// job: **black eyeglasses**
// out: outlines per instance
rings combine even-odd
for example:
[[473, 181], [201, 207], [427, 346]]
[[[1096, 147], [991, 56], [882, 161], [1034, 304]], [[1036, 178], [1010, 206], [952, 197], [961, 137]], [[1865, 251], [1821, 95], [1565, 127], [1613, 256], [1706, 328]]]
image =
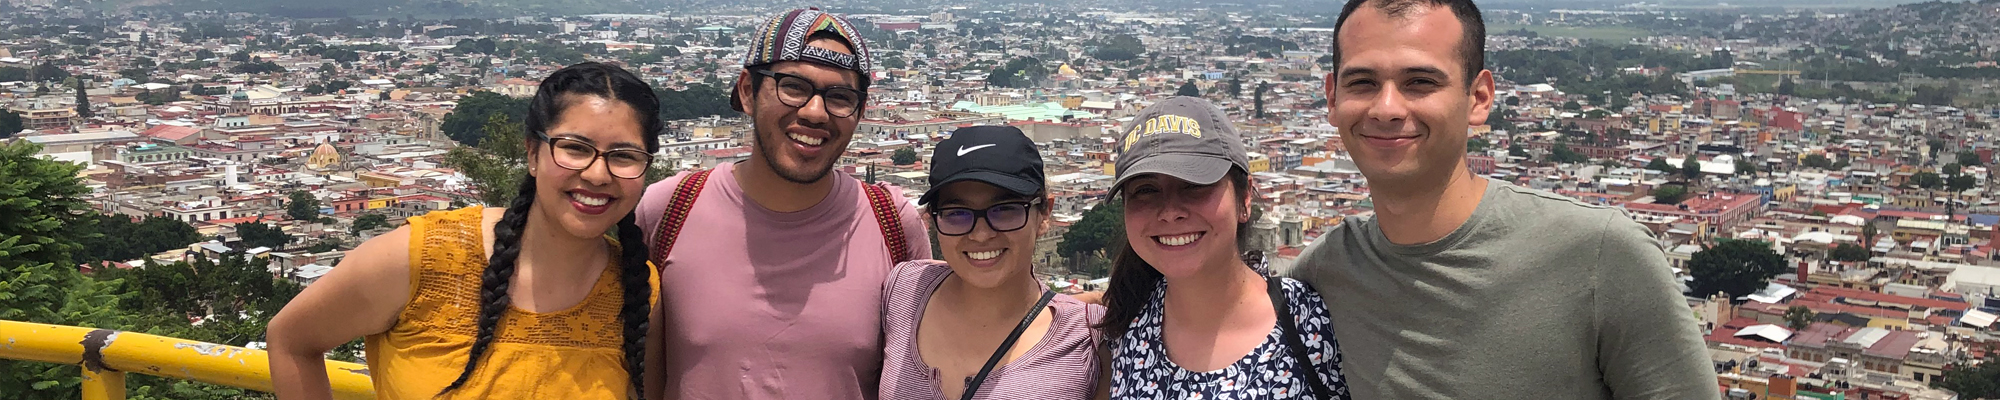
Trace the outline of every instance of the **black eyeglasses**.
[[822, 99], [822, 106], [829, 115], [838, 118], [850, 117], [857, 111], [865, 98], [865, 93], [851, 88], [839, 86], [820, 88], [807, 79], [797, 75], [777, 72], [766, 69], [751, 69], [756, 73], [776, 80], [775, 90], [781, 103], [792, 108], [803, 108], [815, 95]]
[[636, 179], [643, 177], [652, 160], [652, 155], [642, 150], [625, 148], [602, 151], [593, 145], [578, 139], [566, 137], [551, 137], [543, 133], [536, 133], [537, 138], [550, 144], [552, 158], [557, 166], [570, 170], [581, 171], [589, 168], [600, 158], [604, 159], [607, 165], [607, 171], [614, 177], [624, 179]]
[[931, 210], [939, 234], [950, 236], [959, 236], [969, 234], [974, 228], [979, 220], [985, 220], [988, 226], [996, 232], [1009, 232], [1021, 229], [1027, 226], [1029, 209], [1041, 203], [1040, 198], [1031, 201], [1002, 203], [990, 206], [985, 209], [974, 209], [963, 207], [948, 207]]

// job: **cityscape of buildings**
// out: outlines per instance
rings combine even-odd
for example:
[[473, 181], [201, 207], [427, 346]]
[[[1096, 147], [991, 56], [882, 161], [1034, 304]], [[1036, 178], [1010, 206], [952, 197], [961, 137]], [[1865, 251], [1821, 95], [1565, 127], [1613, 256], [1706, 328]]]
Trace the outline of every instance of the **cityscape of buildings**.
[[[2000, 4], [1928, 3], [1878, 10], [1796, 11], [1680, 18], [1670, 9], [1611, 7], [1604, 10], [1489, 10], [1489, 65], [1498, 80], [1494, 119], [1472, 129], [1468, 165], [1478, 175], [1624, 209], [1656, 234], [1703, 326], [1720, 389], [1740, 399], [1955, 399], [1958, 394], [1931, 386], [1953, 366], [1993, 359], [2000, 337], [2000, 200], [1994, 186], [2000, 91], [1993, 84]], [[273, 274], [308, 285], [340, 262], [345, 250], [418, 214], [482, 203], [474, 181], [445, 160], [450, 150], [477, 142], [456, 136], [453, 113], [480, 91], [516, 99], [532, 96], [541, 76], [584, 59], [620, 63], [658, 88], [724, 110], [748, 34], [774, 10], [755, 9], [468, 20], [289, 20], [243, 14], [191, 13], [171, 23], [140, 18], [79, 24], [67, 9], [45, 4], [17, 10], [39, 22], [0, 36], [0, 104], [19, 117], [21, 130], [0, 136], [40, 144], [45, 157], [82, 164], [92, 206], [104, 214], [168, 218], [192, 225], [209, 241], [149, 256], [160, 263], [236, 251], [266, 258]], [[1291, 15], [1272, 10], [1116, 11], [1075, 6], [1024, 4], [1006, 8], [946, 6], [894, 14], [853, 13], [879, 58], [864, 117], [837, 169], [857, 177], [924, 190], [930, 146], [960, 127], [1003, 124], [1018, 127], [1043, 148], [1057, 226], [1044, 237], [1037, 269], [1062, 286], [1101, 284], [1107, 262], [1059, 255], [1056, 242], [1109, 194], [1116, 132], [1151, 102], [1190, 91], [1225, 108], [1245, 137], [1261, 211], [1250, 246], [1287, 264], [1325, 228], [1372, 211], [1368, 187], [1327, 120], [1321, 81], [1330, 67], [1331, 12]], [[726, 111], [671, 120], [655, 168], [676, 172], [748, 159], [749, 121]], [[1693, 291], [1692, 263], [1704, 249], [1729, 240], [1758, 240], [1783, 257], [1783, 270], [1762, 290], [1739, 298]], [[246, 246], [237, 224], [275, 225], [294, 240], [278, 248]], [[321, 205], [318, 219], [288, 217], [291, 193], [303, 191]], [[1615, 29], [1650, 29], [1622, 40], [1580, 38], [1563, 32]], [[1561, 62], [1518, 61], [1532, 54], [1562, 54], [1584, 68], [1560, 71]], [[1864, 80], [1852, 76], [1847, 64], [1897, 72]], [[1582, 55], [1608, 46], [1637, 50], [1634, 57]], [[354, 230], [355, 221], [373, 213], [390, 223]], [[138, 268], [140, 258], [85, 268]], [[1961, 16], [1933, 24], [1938, 12]], [[1655, 64], [1621, 62], [1668, 57]]]

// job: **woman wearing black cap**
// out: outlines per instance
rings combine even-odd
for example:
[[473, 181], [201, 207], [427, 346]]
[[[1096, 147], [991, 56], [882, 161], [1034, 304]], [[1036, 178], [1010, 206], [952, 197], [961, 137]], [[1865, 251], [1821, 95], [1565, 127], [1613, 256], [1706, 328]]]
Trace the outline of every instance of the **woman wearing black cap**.
[[1096, 351], [1098, 337], [1091, 327], [1103, 314], [1103, 309], [1051, 291], [1031, 274], [1037, 239], [1050, 227], [1050, 207], [1041, 158], [1033, 143], [1019, 130], [1005, 125], [962, 128], [937, 146], [931, 163], [930, 188], [921, 198], [944, 259], [906, 262], [894, 269], [884, 287], [884, 362], [879, 395], [883, 399], [1086, 399], [1096, 393], [1101, 369]]
[[1251, 220], [1251, 192], [1242, 140], [1222, 111], [1204, 100], [1175, 96], [1144, 109], [1119, 141], [1114, 193], [1123, 199], [1127, 247], [1116, 257], [1105, 300], [1108, 315], [1101, 324], [1111, 356], [1110, 396], [1120, 399], [1347, 399], [1347, 391], [1338, 366], [1340, 357], [1322, 298], [1308, 286], [1291, 279], [1270, 278], [1262, 254], [1244, 254], [1240, 245]]

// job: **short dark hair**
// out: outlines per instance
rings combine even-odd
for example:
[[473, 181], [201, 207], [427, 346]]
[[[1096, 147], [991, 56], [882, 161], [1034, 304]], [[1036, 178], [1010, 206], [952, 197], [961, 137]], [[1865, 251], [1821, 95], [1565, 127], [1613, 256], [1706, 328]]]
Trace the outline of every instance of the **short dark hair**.
[[1336, 32], [1331, 51], [1335, 68], [1343, 59], [1338, 37], [1338, 32], [1352, 14], [1365, 4], [1373, 4], [1375, 8], [1393, 18], [1403, 18], [1414, 17], [1417, 12], [1430, 8], [1441, 7], [1448, 8], [1461, 23], [1463, 32], [1459, 46], [1459, 50], [1466, 74], [1465, 83], [1469, 88], [1472, 81], [1484, 67], [1485, 29], [1481, 13], [1472, 0], [1351, 0], [1346, 3], [1337, 19], [1335, 27]]

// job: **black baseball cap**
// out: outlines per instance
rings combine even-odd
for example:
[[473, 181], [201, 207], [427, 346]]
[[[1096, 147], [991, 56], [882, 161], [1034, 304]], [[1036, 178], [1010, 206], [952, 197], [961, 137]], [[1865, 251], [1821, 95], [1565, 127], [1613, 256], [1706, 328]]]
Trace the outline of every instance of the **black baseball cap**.
[[1232, 167], [1248, 171], [1248, 158], [1240, 135], [1221, 109], [1208, 101], [1194, 97], [1178, 96], [1162, 100], [1142, 110], [1119, 140], [1114, 190], [1133, 177], [1150, 173], [1163, 174], [1198, 185], [1211, 184], [1221, 180]]
[[1044, 163], [1035, 145], [1020, 129], [1010, 126], [975, 126], [958, 129], [935, 146], [930, 166], [929, 189], [919, 198], [919, 205], [930, 205], [947, 185], [961, 181], [977, 181], [990, 184], [1020, 195], [1031, 196], [1041, 192], [1045, 184]]

